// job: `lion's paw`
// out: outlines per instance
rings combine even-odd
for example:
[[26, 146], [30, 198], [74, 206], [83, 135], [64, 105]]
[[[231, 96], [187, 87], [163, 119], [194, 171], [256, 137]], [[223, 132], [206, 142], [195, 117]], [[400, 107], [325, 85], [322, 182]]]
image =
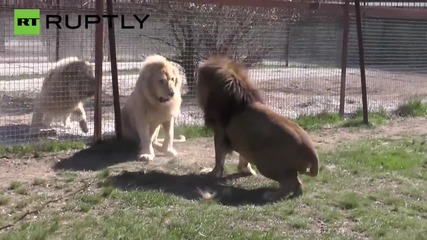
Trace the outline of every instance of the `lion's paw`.
[[206, 168], [206, 167], [202, 169], [201, 168], [200, 173], [205, 174], [206, 174], [212, 171], [214, 169], [210, 168]]
[[249, 164], [248, 166], [244, 167], [239, 167], [238, 170], [239, 173], [244, 175], [247, 176], [257, 176], [257, 173], [252, 168]]
[[165, 151], [166, 155], [170, 156], [175, 157], [179, 154], [177, 152], [174, 148], [170, 148]]
[[139, 160], [148, 162], [149, 161], [153, 161], [155, 157], [155, 155], [153, 154], [140, 154], [139, 159]]
[[199, 172], [202, 174], [206, 174], [206, 175], [218, 178], [221, 178], [222, 176], [222, 171], [218, 171], [220, 170], [213, 168], [215, 169], [209, 168], [204, 168]]

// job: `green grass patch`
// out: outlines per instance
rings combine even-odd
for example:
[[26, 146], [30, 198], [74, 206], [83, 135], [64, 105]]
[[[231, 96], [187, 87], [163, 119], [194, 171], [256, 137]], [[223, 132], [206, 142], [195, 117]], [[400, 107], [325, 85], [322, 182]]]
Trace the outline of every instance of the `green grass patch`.
[[[381, 111], [375, 112], [369, 112], [368, 115], [369, 127], [386, 124], [388, 122], [392, 119], [390, 115], [383, 109], [379, 110]], [[355, 127], [366, 126], [363, 121], [363, 109], [359, 109], [347, 119], [338, 125], [340, 127]]]
[[39, 153], [46, 152], [57, 152], [69, 150], [78, 150], [82, 149], [86, 147], [86, 143], [79, 141], [47, 141], [47, 142], [32, 144], [7, 145], [0, 145], [0, 156], [13, 155], [23, 156], [26, 155], [32, 155], [36, 157]]
[[410, 99], [405, 103], [399, 106], [397, 110], [394, 112], [399, 116], [406, 117], [410, 116], [411, 117], [416, 117], [427, 116], [427, 103], [422, 102], [421, 98], [416, 97]]
[[[178, 135], [184, 135], [186, 139], [196, 138], [207, 137], [212, 137], [213, 135], [213, 131], [203, 125], [177, 125], [179, 126], [175, 126], [175, 130], [174, 134], [176, 139], [180, 136]], [[164, 138], [164, 132], [163, 128], [161, 128], [159, 134], [159, 138]]]
[[[306, 130], [310, 130], [327, 128], [346, 127], [366, 127], [367, 125], [363, 123], [363, 113], [362, 109], [359, 109], [349, 116], [351, 117], [346, 118], [342, 118], [338, 113], [322, 112], [318, 114], [302, 115], [293, 120], [296, 122], [303, 128]], [[384, 110], [381, 110], [377, 112], [368, 112], [369, 127], [380, 125], [384, 124], [391, 120], [391, 116]]]
[[106, 168], [107, 169], [104, 169], [97, 173], [97, 178], [101, 180], [107, 178], [110, 174], [111, 173], [110, 169]]
[[23, 186], [23, 183], [18, 181], [12, 181], [9, 185], [8, 189], [11, 190], [15, 190]]
[[4, 206], [9, 204], [10, 200], [10, 198], [6, 196], [0, 196], [0, 206]]
[[323, 154], [321, 158], [326, 159], [332, 159], [327, 161], [335, 162], [340, 161], [340, 165], [346, 169], [352, 172], [390, 173], [397, 172], [403, 175], [418, 178], [427, 179], [427, 166], [425, 165], [427, 149], [426, 139], [420, 138], [411, 139], [406, 138], [403, 140], [397, 141], [391, 141], [386, 139], [382, 139], [363, 141], [352, 144], [347, 144], [334, 153], [329, 153]]
[[26, 187], [24, 186], [20, 186], [20, 187], [15, 189], [15, 192], [22, 195], [26, 195], [28, 191]]
[[64, 182], [68, 183], [72, 182], [78, 177], [78, 173], [71, 171], [63, 171], [58, 173], [59, 176]]
[[307, 130], [310, 130], [334, 126], [341, 122], [342, 122], [342, 118], [340, 117], [338, 113], [335, 113], [323, 112], [319, 114], [306, 115], [302, 115], [295, 119], [296, 122], [303, 128]]
[[[231, 239], [358, 239], [362, 237], [369, 239], [423, 239], [427, 230], [427, 204], [424, 196], [427, 191], [427, 179], [426, 138], [403, 138], [398, 140], [384, 139], [356, 141], [343, 144], [333, 151], [320, 151], [321, 171], [316, 178], [301, 176], [304, 186], [304, 194], [298, 198], [260, 206], [249, 204], [238, 206], [229, 206], [216, 201], [197, 201], [182, 197], [191, 194], [190, 190], [182, 195], [159, 190], [150, 190], [142, 188], [127, 188], [123, 190], [107, 180], [114, 177], [106, 170], [100, 171], [95, 178], [101, 183], [97, 188], [70, 198], [62, 209], [48, 214], [39, 214], [41, 219], [21, 222], [19, 225], [0, 235], [1, 239], [20, 239], [25, 238], [46, 239]], [[239, 179], [226, 183], [236, 187], [248, 189], [278, 185], [263, 177], [259, 176]], [[228, 171], [235, 172], [235, 164], [228, 164]], [[146, 183], [155, 180], [141, 180], [136, 182]], [[318, 234], [324, 229], [326, 233]]]
[[35, 186], [39, 186], [47, 184], [46, 183], [46, 179], [38, 178], [36, 178], [34, 179], [32, 184]]

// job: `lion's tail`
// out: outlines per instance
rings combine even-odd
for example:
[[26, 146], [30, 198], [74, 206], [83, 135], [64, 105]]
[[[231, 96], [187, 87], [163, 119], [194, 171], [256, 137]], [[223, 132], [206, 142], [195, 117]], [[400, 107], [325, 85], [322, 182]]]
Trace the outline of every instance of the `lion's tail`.
[[318, 157], [317, 155], [314, 161], [313, 161], [309, 171], [309, 176], [314, 177], [318, 175], [319, 169], [319, 164]]
[[309, 171], [299, 172], [302, 174], [304, 174], [312, 177], [316, 177], [318, 175], [319, 171], [319, 161], [318, 156], [314, 151], [308, 156], [306, 157], [311, 158], [310, 160], [310, 164]]
[[[173, 139], [173, 142], [178, 142], [183, 143], [181, 142], [186, 142], [186, 137], [183, 135], [179, 135], [179, 138], [177, 139]], [[164, 138], [158, 138], [157, 141], [159, 142], [163, 142], [164, 140]]]

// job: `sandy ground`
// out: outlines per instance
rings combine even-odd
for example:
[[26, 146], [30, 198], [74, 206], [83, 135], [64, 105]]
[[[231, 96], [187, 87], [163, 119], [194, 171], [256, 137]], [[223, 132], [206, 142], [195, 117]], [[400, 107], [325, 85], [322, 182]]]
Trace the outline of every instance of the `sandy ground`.
[[[19, 157], [15, 156], [0, 156], [0, 189], [7, 186], [12, 181], [30, 182], [37, 178], [42, 178], [47, 179], [56, 177], [59, 171], [66, 170], [77, 171], [81, 174], [89, 174], [93, 171], [101, 170], [107, 167], [115, 169], [136, 171], [149, 170], [160, 170], [178, 174], [195, 173], [207, 167], [213, 167], [214, 161], [213, 139], [209, 138], [198, 138], [196, 139], [190, 139], [186, 142], [182, 143], [176, 143], [175, 146], [179, 154], [177, 158], [166, 157], [162, 154], [158, 154], [153, 162], [146, 165], [136, 160], [136, 152], [127, 150], [117, 145], [107, 145], [89, 148], [81, 151], [69, 151], [57, 153], [43, 153], [38, 156]], [[400, 138], [403, 136], [422, 136], [427, 138], [427, 118], [414, 118], [410, 119], [394, 120], [386, 125], [380, 126], [374, 129], [356, 128], [352, 129], [348, 128], [317, 130], [310, 133], [318, 149], [333, 150], [341, 144], [356, 140], [379, 138], [383, 137], [392, 138]], [[232, 154], [226, 162], [237, 162], [236, 154]]]

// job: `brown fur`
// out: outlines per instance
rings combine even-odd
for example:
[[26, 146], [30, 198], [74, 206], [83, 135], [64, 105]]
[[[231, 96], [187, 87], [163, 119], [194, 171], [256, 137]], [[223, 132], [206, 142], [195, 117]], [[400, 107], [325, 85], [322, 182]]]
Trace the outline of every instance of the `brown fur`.
[[43, 82], [41, 91], [34, 103], [34, 110], [31, 122], [31, 133], [36, 134], [43, 128], [49, 127], [52, 121], [59, 118], [64, 121], [64, 126], [69, 127], [71, 116], [73, 113], [78, 116], [81, 130], [86, 133], [88, 132], [86, 113], [83, 107], [83, 101], [95, 95], [96, 81], [92, 72], [92, 68], [88, 62], [79, 59], [75, 57], [70, 57], [58, 61], [55, 67], [48, 72]]
[[243, 173], [251, 173], [250, 164], [254, 164], [262, 175], [280, 183], [279, 191], [272, 193], [266, 193], [264, 197], [272, 200], [279, 199], [292, 193], [298, 195], [302, 193], [302, 184], [297, 173], [318, 176], [318, 157], [312, 141], [309, 136], [299, 125], [285, 117], [272, 111], [263, 103], [257, 90], [248, 77], [245, 67], [234, 61], [224, 57], [212, 57], [200, 66], [198, 74], [197, 91], [198, 102], [204, 112], [207, 126], [214, 130], [215, 159], [215, 168], [209, 173], [217, 177], [222, 177], [226, 154], [233, 150], [240, 154], [239, 165], [239, 171]]
[[[153, 160], [155, 156], [153, 147], [170, 155], [177, 156], [177, 151], [173, 148], [174, 136], [174, 119], [180, 114], [182, 84], [182, 80], [178, 68], [161, 55], [151, 55], [146, 58], [135, 86], [134, 90], [128, 98], [126, 103], [122, 109], [122, 123], [123, 137], [137, 142], [140, 146], [139, 160], [148, 161]], [[163, 126], [165, 133], [165, 138], [161, 147], [157, 141], [157, 137], [161, 126]], [[185, 141], [182, 135], [180, 141]]]

